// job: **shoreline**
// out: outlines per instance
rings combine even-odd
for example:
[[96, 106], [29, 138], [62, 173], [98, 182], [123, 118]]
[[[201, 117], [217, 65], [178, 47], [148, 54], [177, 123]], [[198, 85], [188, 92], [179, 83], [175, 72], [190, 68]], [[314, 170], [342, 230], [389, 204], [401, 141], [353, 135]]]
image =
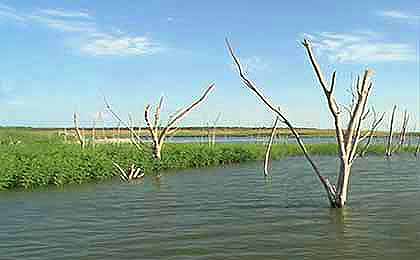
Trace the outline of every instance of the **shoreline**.
[[[162, 158], [160, 162], [155, 161], [148, 152], [139, 152], [133, 145], [124, 143], [118, 144], [99, 144], [95, 146], [89, 146], [83, 150], [76, 144], [70, 144], [41, 142], [33, 144], [3, 145], [0, 148], [0, 190], [29, 190], [50, 185], [61, 186], [68, 184], [78, 184], [101, 181], [112, 178], [118, 174], [112, 163], [113, 160], [125, 168], [134, 163], [138, 167], [140, 167], [149, 177], [161, 171], [182, 169], [211, 167], [253, 161], [262, 161], [264, 157], [266, 146], [262, 144], [245, 143], [235, 144], [228, 144], [218, 143], [213, 146], [197, 143], [169, 143], [164, 146]], [[271, 159], [276, 160], [290, 156], [299, 156], [303, 155], [299, 148], [296, 144], [276, 144], [272, 146]], [[337, 144], [323, 143], [321, 144], [307, 144], [309, 154], [317, 156], [329, 156], [337, 154]], [[369, 149], [367, 154], [378, 155], [383, 155], [385, 151], [385, 145], [372, 145]], [[402, 153], [414, 153], [415, 147], [403, 147]]]

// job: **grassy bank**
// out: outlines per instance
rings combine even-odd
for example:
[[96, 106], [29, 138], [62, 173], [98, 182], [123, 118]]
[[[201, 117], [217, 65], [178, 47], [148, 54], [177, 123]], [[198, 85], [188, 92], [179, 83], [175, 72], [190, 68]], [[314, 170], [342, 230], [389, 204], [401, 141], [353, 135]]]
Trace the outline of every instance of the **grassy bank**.
[[[159, 171], [170, 169], [198, 168], [250, 161], [263, 160], [265, 153], [265, 146], [258, 144], [218, 144], [213, 147], [203, 144], [167, 144], [164, 148], [162, 161], [157, 163], [153, 160], [148, 152], [140, 152], [129, 144], [110, 144], [98, 145], [81, 150], [77, 144], [67, 144], [62, 142], [54, 135], [35, 136], [30, 132], [13, 131], [9, 133], [0, 133], [0, 190], [15, 189], [30, 189], [42, 186], [53, 185], [61, 185], [74, 183], [95, 182], [111, 178], [117, 174], [111, 162], [115, 161], [126, 168], [133, 163], [142, 168], [146, 174], [154, 174]], [[277, 159], [287, 156], [298, 156], [302, 154], [298, 146], [294, 144], [280, 144], [272, 146], [272, 158]], [[307, 146], [310, 153], [317, 155], [335, 155], [338, 147], [334, 144], [315, 144]], [[384, 146], [371, 146], [369, 152], [380, 155], [384, 154]]]

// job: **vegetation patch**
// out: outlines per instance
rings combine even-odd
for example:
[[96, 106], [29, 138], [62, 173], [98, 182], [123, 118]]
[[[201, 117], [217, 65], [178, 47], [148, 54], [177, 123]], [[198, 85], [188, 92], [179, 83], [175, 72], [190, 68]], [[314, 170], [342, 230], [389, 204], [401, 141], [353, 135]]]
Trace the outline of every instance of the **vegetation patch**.
[[[83, 151], [77, 143], [64, 143], [62, 139], [53, 134], [43, 134], [35, 133], [29, 130], [18, 130], [8, 129], [0, 131], [0, 190], [17, 189], [32, 189], [38, 187], [52, 185], [78, 184], [88, 182], [96, 182], [111, 178], [118, 174], [112, 162], [116, 162], [123, 167], [127, 168], [132, 164], [138, 166], [147, 175], [153, 175], [161, 171], [173, 169], [199, 168], [251, 161], [263, 160], [265, 155], [265, 146], [261, 144], [217, 144], [213, 146], [206, 144], [191, 143], [187, 144], [166, 144], [162, 151], [162, 159], [158, 161], [154, 159], [150, 151], [141, 152], [130, 144], [105, 144], [93, 146], [87, 146]], [[288, 156], [299, 156], [303, 154], [296, 144], [274, 144], [272, 148], [271, 158], [275, 160]], [[316, 155], [335, 155], [337, 151], [337, 144], [313, 144], [308, 146], [309, 153]], [[372, 145], [367, 153], [383, 155], [385, 151], [385, 145]], [[414, 152], [414, 147], [404, 147], [404, 152]]]

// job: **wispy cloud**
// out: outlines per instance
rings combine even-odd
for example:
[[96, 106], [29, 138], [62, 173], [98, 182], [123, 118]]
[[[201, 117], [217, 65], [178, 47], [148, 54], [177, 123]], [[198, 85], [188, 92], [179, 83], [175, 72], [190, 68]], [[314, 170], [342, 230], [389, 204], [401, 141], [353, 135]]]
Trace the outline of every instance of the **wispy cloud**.
[[313, 34], [304, 34], [304, 37], [309, 38], [320, 53], [327, 56], [331, 60], [344, 63], [356, 63], [360, 62], [364, 63], [375, 62], [390, 62], [394, 61], [407, 62], [416, 60], [416, 51], [415, 47], [408, 44], [385, 41], [380, 35], [373, 32], [342, 33], [324, 32]]
[[19, 22], [23, 22], [27, 19], [25, 17], [21, 15], [13, 8], [12, 7], [1, 4], [0, 5], [0, 19], [5, 20], [11, 20]]
[[420, 22], [420, 15], [417, 15], [401, 11], [397, 10], [382, 10], [376, 12], [376, 15], [396, 20], [412, 23], [416, 23]]
[[27, 13], [19, 12], [12, 7], [0, 4], [0, 18], [10, 21], [24, 23], [31, 26], [45, 26], [55, 31], [62, 33], [66, 33], [66, 37], [70, 39], [79, 39], [71, 42], [77, 42], [77, 46], [71, 45], [82, 53], [95, 56], [138, 56], [157, 53], [164, 49], [156, 42], [149, 37], [137, 35], [132, 36], [115, 27], [109, 28], [108, 30], [99, 28], [94, 16], [84, 11], [72, 11], [60, 9], [40, 9]]
[[159, 44], [153, 42], [150, 38], [146, 37], [135, 37], [107, 35], [102, 35], [99, 37], [95, 37], [86, 42], [81, 48], [82, 52], [97, 56], [112, 55], [124, 56], [153, 54], [162, 50]]
[[59, 9], [42, 9], [38, 12], [41, 13], [41, 14], [53, 17], [68, 18], [78, 18], [93, 19], [93, 18], [90, 14], [86, 12], [76, 11], [71, 11]]
[[32, 21], [41, 24], [50, 28], [53, 29], [64, 32], [93, 32], [97, 31], [97, 27], [95, 23], [94, 22], [90, 22], [73, 19], [69, 20], [65, 20], [58, 18], [54, 18], [47, 16], [46, 16], [39, 14], [34, 14], [36, 15], [32, 15], [28, 16]]
[[243, 64], [244, 70], [250, 73], [256, 73], [262, 71], [267, 71], [265, 70], [269, 69], [269, 64], [264, 61], [261, 57], [257, 56], [253, 56], [251, 57], [245, 58], [241, 61]]

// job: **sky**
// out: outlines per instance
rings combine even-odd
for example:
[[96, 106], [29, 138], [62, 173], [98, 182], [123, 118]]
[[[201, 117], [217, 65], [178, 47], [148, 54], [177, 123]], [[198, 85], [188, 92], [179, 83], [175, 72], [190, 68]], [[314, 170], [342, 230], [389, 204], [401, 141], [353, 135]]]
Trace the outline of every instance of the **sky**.
[[203, 126], [212, 122], [221, 114], [218, 125], [270, 126], [274, 117], [256, 98], [250, 91], [242, 86], [226, 48], [224, 38], [228, 37], [249, 76], [273, 103], [279, 106], [297, 127], [333, 128], [331, 116], [304, 49], [300, 43], [304, 37], [311, 40], [325, 75], [329, 78], [333, 70], [337, 70], [336, 96], [341, 105], [349, 104], [351, 97], [349, 89], [353, 80], [368, 67], [375, 71], [373, 92], [369, 102], [377, 111], [390, 113], [394, 104], [398, 105], [398, 117], [406, 108], [412, 117], [409, 128], [413, 129], [420, 116], [420, 100], [418, 48], [420, 31], [420, 2], [415, 0], [347, 1], [179, 1], [171, 0], [139, 1], [123, 0], [119, 1], [75, 0], [60, 1], [34, 0], [16, 1], [0, 0], [1, 61], [0, 66], [0, 124], [51, 127], [71, 126], [73, 112], [79, 113], [82, 125], [89, 126], [98, 113], [108, 127], [116, 122], [106, 111], [103, 100], [105, 95], [115, 110], [125, 119], [131, 113], [135, 121], [144, 125], [143, 112], [147, 104], [156, 104], [162, 94], [165, 98], [163, 114], [168, 115], [190, 103], [201, 94], [209, 84], [215, 83], [216, 87], [207, 100], [182, 122], [181, 126]]

